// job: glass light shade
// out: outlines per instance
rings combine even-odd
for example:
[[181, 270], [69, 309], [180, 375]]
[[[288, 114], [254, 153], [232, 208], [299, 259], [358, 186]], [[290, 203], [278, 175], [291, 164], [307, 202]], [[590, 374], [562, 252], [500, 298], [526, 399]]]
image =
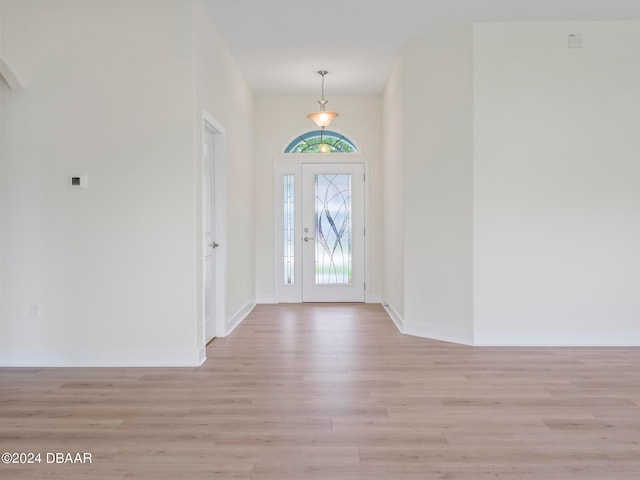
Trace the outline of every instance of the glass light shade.
[[321, 127], [325, 127], [329, 126], [333, 119], [340, 115], [336, 112], [319, 111], [321, 112], [317, 112], [309, 114], [306, 116], [315, 122], [317, 126]]

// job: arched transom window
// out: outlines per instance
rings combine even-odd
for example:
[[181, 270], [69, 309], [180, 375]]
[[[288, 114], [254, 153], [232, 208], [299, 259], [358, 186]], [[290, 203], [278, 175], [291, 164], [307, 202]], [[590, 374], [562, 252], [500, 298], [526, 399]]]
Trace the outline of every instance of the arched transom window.
[[284, 153], [359, 153], [358, 149], [352, 141], [344, 135], [333, 131], [323, 130], [315, 130], [303, 134], [297, 137], [285, 148]]

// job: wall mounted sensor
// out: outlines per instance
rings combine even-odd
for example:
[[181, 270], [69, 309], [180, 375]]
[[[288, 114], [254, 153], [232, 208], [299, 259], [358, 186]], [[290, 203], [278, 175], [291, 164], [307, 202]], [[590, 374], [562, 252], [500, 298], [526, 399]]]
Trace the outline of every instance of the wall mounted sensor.
[[71, 175], [69, 178], [69, 186], [73, 188], [87, 188], [88, 184], [88, 179], [86, 175]]

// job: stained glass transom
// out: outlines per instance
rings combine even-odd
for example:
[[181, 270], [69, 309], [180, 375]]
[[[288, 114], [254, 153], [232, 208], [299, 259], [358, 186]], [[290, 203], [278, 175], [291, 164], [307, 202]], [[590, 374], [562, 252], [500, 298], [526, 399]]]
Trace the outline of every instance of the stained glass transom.
[[301, 135], [292, 141], [285, 149], [284, 153], [359, 153], [358, 149], [352, 141], [342, 134], [333, 131], [321, 130], [314, 130]]

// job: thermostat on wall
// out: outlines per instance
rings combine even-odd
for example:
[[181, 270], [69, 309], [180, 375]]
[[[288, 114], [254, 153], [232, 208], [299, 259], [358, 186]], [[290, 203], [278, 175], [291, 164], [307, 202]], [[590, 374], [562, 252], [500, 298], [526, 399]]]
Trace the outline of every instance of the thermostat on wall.
[[88, 179], [86, 175], [73, 175], [69, 177], [69, 186], [73, 188], [87, 188], [88, 184]]

